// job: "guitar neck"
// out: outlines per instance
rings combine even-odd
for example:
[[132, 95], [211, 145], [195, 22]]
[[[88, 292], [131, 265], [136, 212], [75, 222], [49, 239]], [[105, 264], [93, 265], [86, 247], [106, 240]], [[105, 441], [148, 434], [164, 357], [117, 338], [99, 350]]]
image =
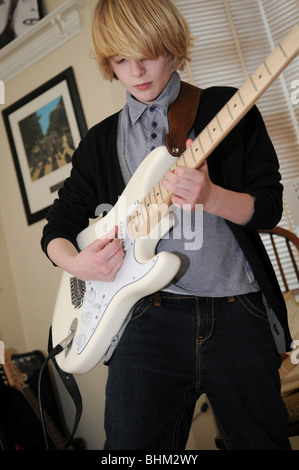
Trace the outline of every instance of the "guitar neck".
[[[299, 53], [299, 24], [296, 24], [293, 28], [274, 50], [270, 54], [267, 58], [249, 78], [245, 83], [233, 96], [195, 139], [191, 145], [176, 161], [170, 170], [174, 172], [177, 167], [181, 166], [195, 169], [199, 168], [212, 152], [247, 113], [264, 92], [294, 58]], [[141, 208], [130, 218], [130, 222], [135, 219], [139, 219], [135, 225], [139, 230], [134, 230], [134, 223], [130, 226], [135, 238], [149, 233], [150, 228], [153, 228], [167, 212], [171, 202], [171, 198], [172, 194], [161, 185], [162, 178], [144, 198], [140, 203]], [[140, 223], [140, 214], [142, 213], [143, 222]]]
[[[65, 439], [57, 428], [51, 417], [49, 415], [46, 410], [43, 410], [46, 428], [49, 436], [55, 446], [57, 450], [63, 450], [65, 443]], [[33, 391], [29, 386], [26, 385], [22, 387], [22, 392], [25, 397], [35, 413], [40, 420], [40, 413], [38, 401]]]

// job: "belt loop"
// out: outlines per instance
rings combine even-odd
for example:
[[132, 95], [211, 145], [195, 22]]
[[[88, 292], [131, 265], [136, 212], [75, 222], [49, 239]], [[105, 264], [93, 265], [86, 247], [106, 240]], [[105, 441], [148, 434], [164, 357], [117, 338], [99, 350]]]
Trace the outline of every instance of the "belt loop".
[[160, 307], [162, 302], [162, 299], [159, 293], [160, 292], [156, 292], [154, 295], [155, 297], [154, 304], [155, 306]]

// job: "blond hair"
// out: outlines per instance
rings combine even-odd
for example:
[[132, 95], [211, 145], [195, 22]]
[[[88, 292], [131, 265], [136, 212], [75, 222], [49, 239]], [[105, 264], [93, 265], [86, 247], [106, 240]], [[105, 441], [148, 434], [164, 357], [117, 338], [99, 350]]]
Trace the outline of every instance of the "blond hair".
[[183, 70], [186, 62], [190, 60], [189, 53], [191, 42], [190, 30], [188, 24], [171, 0], [99, 0], [94, 13], [92, 27], [92, 36], [95, 55], [101, 72], [104, 78], [111, 81], [115, 78], [109, 59], [117, 55], [127, 58], [140, 59], [157, 59], [161, 56], [169, 56], [174, 70]]

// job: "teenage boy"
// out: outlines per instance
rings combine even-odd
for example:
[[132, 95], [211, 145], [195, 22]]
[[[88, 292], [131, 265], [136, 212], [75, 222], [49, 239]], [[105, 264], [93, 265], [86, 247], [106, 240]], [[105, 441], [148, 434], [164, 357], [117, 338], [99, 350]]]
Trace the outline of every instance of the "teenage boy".
[[[167, 236], [158, 242], [157, 251], [167, 250], [176, 253], [181, 259], [181, 267], [172, 282], [161, 291], [140, 300], [131, 311], [132, 316], [109, 362], [105, 420], [106, 440], [105, 449], [185, 449], [196, 401], [203, 392], [207, 394], [226, 445], [231, 449], [288, 449], [287, 428], [288, 417], [280, 396], [279, 365], [281, 352], [289, 348], [291, 341], [288, 330], [284, 302], [272, 268], [257, 232], [261, 228], [271, 228], [279, 222], [282, 212], [282, 189], [277, 158], [258, 110], [254, 107], [218, 147], [198, 170], [180, 167], [174, 173], [168, 172], [163, 180], [163, 187], [170, 191], [176, 210], [192, 209], [192, 231], [196, 230], [196, 210], [200, 204], [203, 208], [203, 242], [201, 248], [189, 250], [182, 229], [182, 237]], [[49, 213], [42, 241], [43, 248], [53, 263], [82, 280], [114, 280], [125, 256], [121, 241], [114, 230], [105, 237], [96, 240], [80, 252], [76, 249], [76, 237], [86, 226], [100, 204], [114, 204], [138, 166], [153, 148], [164, 144], [169, 129], [168, 116], [170, 106], [178, 97], [182, 86], [177, 70], [182, 70], [189, 59], [191, 39], [187, 23], [171, 0], [100, 0], [95, 10], [92, 30], [95, 54], [104, 77], [109, 80], [118, 79], [127, 90], [127, 103], [123, 109], [92, 128], [80, 144], [74, 155], [72, 172]], [[189, 138], [198, 135], [236, 90], [214, 86], [203, 91]]]

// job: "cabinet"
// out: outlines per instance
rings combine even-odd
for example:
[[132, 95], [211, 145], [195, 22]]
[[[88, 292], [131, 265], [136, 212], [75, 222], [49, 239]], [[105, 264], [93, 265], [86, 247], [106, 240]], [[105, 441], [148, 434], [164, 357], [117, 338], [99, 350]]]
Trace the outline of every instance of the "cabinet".
[[66, 0], [65, 2], [43, 18], [28, 31], [15, 39], [6, 46], [0, 50], [0, 80], [5, 83], [50, 53], [81, 32], [81, 24], [79, 12], [79, 8], [85, 4], [85, 0]]

